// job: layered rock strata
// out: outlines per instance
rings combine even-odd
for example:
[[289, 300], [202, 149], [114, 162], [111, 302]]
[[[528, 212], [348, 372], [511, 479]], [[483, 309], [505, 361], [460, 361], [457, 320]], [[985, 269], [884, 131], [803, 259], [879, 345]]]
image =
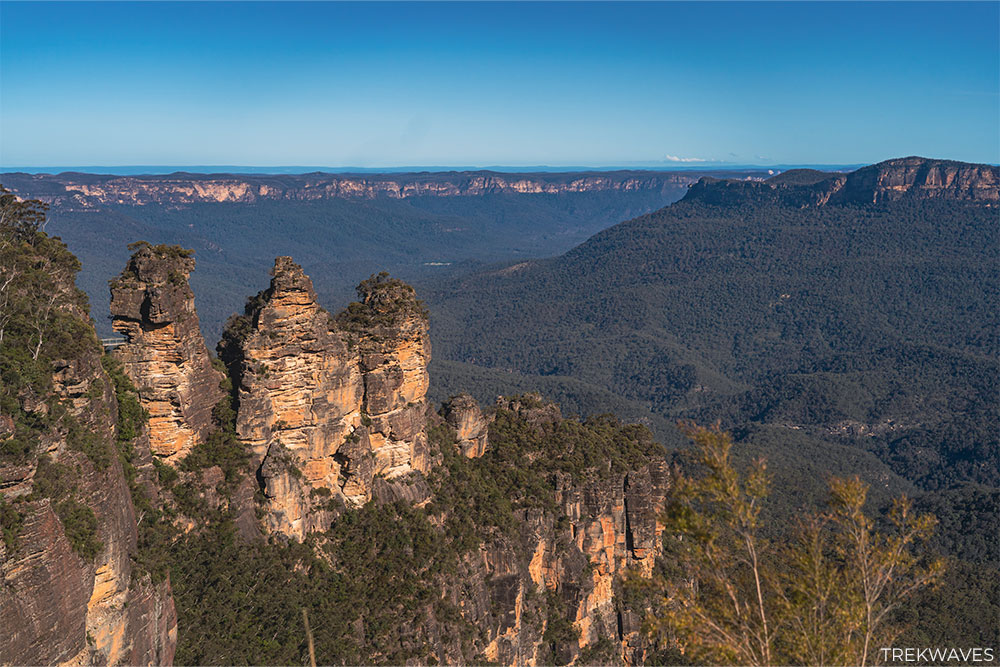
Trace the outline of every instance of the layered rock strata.
[[86, 209], [106, 205], [141, 205], [159, 204], [182, 205], [197, 203], [284, 201], [312, 201], [336, 199], [356, 199], [479, 196], [498, 194], [557, 194], [614, 191], [665, 193], [696, 181], [698, 176], [692, 173], [635, 171], [562, 173], [505, 173], [478, 171], [472, 172], [389, 174], [325, 174], [279, 175], [185, 174], [130, 176], [106, 176], [68, 173], [56, 175], [5, 174], [5, 183], [19, 194], [38, 198], [54, 206]]
[[847, 173], [825, 173], [812, 170], [792, 170], [763, 181], [750, 181], [704, 177], [691, 187], [685, 199], [702, 201], [713, 205], [738, 205], [750, 202], [783, 204], [802, 207], [832, 205], [866, 205], [890, 201], [935, 199], [988, 204], [1000, 201], [1000, 166], [908, 157], [885, 161]]
[[426, 393], [429, 386], [428, 365], [431, 357], [427, 313], [415, 296], [413, 288], [382, 273], [361, 283], [358, 289], [361, 301], [350, 306], [338, 316], [338, 325], [348, 333], [360, 352], [360, 367], [364, 383], [362, 410], [367, 418], [367, 425], [376, 474], [392, 479], [416, 471], [427, 471], [427, 438], [425, 433]]
[[[51, 425], [38, 439], [38, 448], [23, 462], [15, 465], [0, 461], [0, 500], [21, 518], [9, 541], [0, 539], [0, 664], [171, 664], [176, 644], [177, 622], [169, 580], [154, 584], [148, 574], [137, 572], [133, 560], [138, 550], [137, 515], [116, 447], [118, 408], [112, 384], [101, 363], [101, 349], [86, 312], [68, 295], [75, 291], [70, 278], [53, 297], [55, 306], [76, 319], [85, 338], [66, 348], [71, 356], [53, 361], [50, 395], [20, 395], [20, 409]], [[140, 436], [133, 445], [138, 459], [149, 456], [147, 440]], [[87, 532], [92, 534], [89, 550], [81, 550], [78, 543]]]
[[455, 430], [459, 451], [468, 458], [474, 458], [481, 457], [486, 451], [488, 444], [488, 422], [475, 399], [467, 394], [461, 394], [451, 398], [442, 406], [441, 415], [449, 425]]
[[[433, 657], [442, 664], [472, 664], [483, 661], [514, 666], [573, 663], [590, 651], [583, 664], [641, 664], [646, 662], [648, 645], [641, 630], [645, 609], [624, 604], [623, 587], [627, 572], [649, 577], [662, 550], [662, 526], [657, 519], [663, 510], [670, 479], [664, 459], [651, 459], [637, 469], [617, 474], [590, 470], [578, 477], [563, 473], [553, 474], [555, 507], [516, 510], [513, 531], [496, 533], [462, 559], [458, 575], [443, 582], [442, 599], [453, 605], [478, 633], [471, 646], [461, 640], [454, 628], [441, 627], [431, 614], [419, 629], [399, 629], [401, 644], [422, 636], [433, 645]], [[556, 429], [562, 418], [557, 407], [530, 395], [529, 400], [499, 399], [496, 410], [516, 413], [516, 419], [542, 431]], [[450, 400], [442, 411], [457, 440], [473, 421], [455, 417], [480, 413], [474, 400], [463, 396]]]
[[143, 243], [138, 245], [126, 268], [111, 284], [111, 312], [113, 329], [125, 336], [125, 342], [114, 353], [124, 364], [126, 372], [138, 389], [142, 405], [149, 413], [149, 429], [152, 453], [174, 464], [213, 429], [212, 409], [224, 395], [219, 385], [223, 375], [213, 367], [201, 333], [188, 280], [195, 263], [189, 252], [174, 246], [153, 246]]
[[375, 476], [390, 480], [426, 469], [425, 396], [428, 384], [427, 367], [430, 358], [426, 315], [416, 308], [412, 288], [387, 278], [375, 278], [362, 284], [361, 299], [336, 320], [318, 305], [311, 281], [289, 257], [277, 258], [270, 287], [249, 301], [245, 315], [231, 319], [219, 350], [235, 383], [238, 406], [236, 428], [238, 437], [248, 445], [269, 510], [266, 520], [267, 528], [301, 539], [306, 533], [327, 528], [340, 507], [361, 505], [372, 498]]

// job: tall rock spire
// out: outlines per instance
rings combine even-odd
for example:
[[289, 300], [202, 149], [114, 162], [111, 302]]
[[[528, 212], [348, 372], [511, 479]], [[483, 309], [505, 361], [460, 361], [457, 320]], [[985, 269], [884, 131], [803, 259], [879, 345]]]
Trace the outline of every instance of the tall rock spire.
[[224, 396], [220, 384], [223, 375], [213, 367], [201, 333], [188, 278], [194, 267], [191, 252], [175, 246], [155, 246], [141, 242], [132, 246], [134, 253], [121, 275], [111, 282], [111, 311], [113, 329], [126, 337], [126, 343], [117, 349], [116, 356], [123, 362], [126, 372], [138, 389], [142, 405], [149, 413], [149, 432], [152, 453], [173, 463], [184, 457], [212, 428], [212, 408]]

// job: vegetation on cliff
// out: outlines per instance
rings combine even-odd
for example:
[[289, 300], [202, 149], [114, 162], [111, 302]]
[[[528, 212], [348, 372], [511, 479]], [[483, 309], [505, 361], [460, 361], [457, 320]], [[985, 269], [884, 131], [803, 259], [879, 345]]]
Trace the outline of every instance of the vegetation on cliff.
[[[0, 434], [0, 465], [37, 467], [32, 493], [4, 504], [4, 541], [13, 549], [23, 519], [17, 509], [18, 501], [50, 499], [75, 552], [91, 560], [100, 548], [93, 510], [73, 498], [72, 472], [67, 465], [56, 463], [43, 453], [43, 439], [64, 437], [69, 447], [86, 454], [99, 469], [111, 462], [111, 448], [105, 437], [73, 416], [54, 388], [53, 373], [57, 360], [67, 365], [87, 352], [93, 354], [99, 345], [92, 327], [87, 326], [87, 297], [72, 282], [80, 264], [59, 239], [50, 237], [39, 228], [45, 219], [46, 206], [34, 201], [20, 201], [0, 186], [0, 423], [5, 431]], [[99, 385], [91, 386], [97, 393], [89, 398], [100, 398]]]

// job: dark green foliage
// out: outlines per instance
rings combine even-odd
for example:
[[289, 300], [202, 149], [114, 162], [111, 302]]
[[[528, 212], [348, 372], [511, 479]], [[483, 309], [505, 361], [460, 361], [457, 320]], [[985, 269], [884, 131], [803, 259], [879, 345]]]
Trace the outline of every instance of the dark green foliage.
[[69, 426], [66, 438], [66, 442], [70, 449], [80, 451], [86, 455], [98, 470], [105, 470], [115, 458], [110, 444], [104, 437], [81, 425], [74, 419], [67, 417], [65, 421]]
[[17, 241], [26, 241], [31, 242], [46, 221], [49, 206], [41, 201], [33, 199], [21, 200], [6, 188], [0, 185], [0, 222], [5, 234]]
[[545, 594], [545, 604], [547, 620], [546, 628], [542, 639], [549, 644], [555, 659], [555, 664], [565, 664], [565, 660], [560, 660], [558, 647], [579, 641], [580, 630], [572, 621], [568, 614], [562, 599], [555, 591], [547, 590]]
[[[804, 209], [775, 205], [719, 207], [688, 201], [608, 229], [562, 257], [528, 263], [514, 272], [492, 271], [433, 287], [417, 285], [432, 306], [435, 355], [440, 359], [470, 362], [532, 377], [573, 379], [564, 390], [583, 415], [601, 410], [598, 388], [610, 391], [668, 420], [683, 416], [735, 426], [751, 421], [834, 427], [846, 420], [871, 426], [892, 425], [860, 438], [825, 436], [873, 451], [900, 475], [931, 487], [962, 480], [998, 483], [997, 348], [988, 317], [998, 286], [995, 268], [1000, 258], [994, 209], [960, 202], [922, 201], [863, 207], [832, 206]], [[482, 397], [491, 388], [474, 379], [460, 387]], [[455, 392], [458, 386], [441, 386], [438, 392]], [[463, 380], [455, 371], [449, 381]]]
[[55, 510], [63, 525], [67, 537], [73, 550], [86, 560], [92, 560], [100, 551], [104, 544], [97, 537], [97, 520], [92, 510], [86, 505], [71, 497], [60, 502], [55, 506]]
[[[614, 641], [607, 637], [602, 636], [597, 641], [587, 645], [580, 653], [574, 664], [583, 667], [590, 665], [603, 666], [617, 664], [619, 660], [617, 653], [619, 648]], [[650, 663], [653, 664], [663, 664], [661, 663]]]
[[[14, 435], [0, 446], [0, 462], [24, 463], [33, 459], [39, 435], [56, 427], [69, 430], [73, 445], [98, 462], [106, 463], [109, 457], [103, 450], [103, 444], [78, 428], [75, 421], [68, 418], [52, 392], [52, 370], [55, 359], [72, 360], [99, 350], [96, 338], [86, 319], [88, 308], [86, 296], [73, 285], [80, 264], [59, 239], [49, 237], [37, 229], [44, 218], [45, 207], [39, 202], [16, 202], [3, 190], [0, 194], [0, 355], [0, 413], [13, 419]], [[44, 408], [26, 409], [26, 397], [32, 397], [35, 403], [44, 403]]]
[[32, 492], [28, 499], [33, 500], [47, 498], [57, 501], [61, 499], [75, 487], [73, 483], [73, 470], [68, 466], [54, 461], [47, 454], [43, 454], [38, 457], [36, 470], [32, 483]]
[[[532, 426], [519, 413], [499, 408], [490, 426], [488, 450], [481, 458], [469, 459], [457, 453], [452, 432], [444, 425], [429, 429], [429, 439], [432, 450], [441, 452], [443, 465], [431, 472], [430, 479], [434, 495], [434, 509], [447, 512], [446, 529], [450, 537], [467, 549], [477, 545], [487, 530], [494, 529], [509, 533], [514, 527], [513, 512], [518, 509], [537, 508], [553, 512], [557, 510], [555, 499], [556, 475], [566, 475], [578, 484], [635, 469], [663, 454], [663, 448], [654, 442], [648, 430], [638, 425], [624, 425], [607, 415], [592, 418], [581, 422], [570, 419]], [[527, 406], [537, 399], [529, 394], [516, 399]]]
[[178, 473], [173, 467], [154, 458], [153, 463], [157, 476], [157, 480], [162, 487], [167, 488], [171, 487], [178, 478]]
[[336, 316], [335, 320], [340, 328], [351, 333], [378, 336], [382, 331], [396, 329], [400, 323], [411, 317], [427, 320], [428, 312], [423, 302], [416, 298], [414, 288], [398, 279], [390, 277], [387, 271], [372, 275], [358, 285], [357, 292], [360, 302], [353, 302]]
[[171, 578], [180, 621], [177, 661], [182, 664], [295, 664], [307, 661], [307, 651], [300, 609], [307, 608], [314, 631], [317, 661], [323, 664], [401, 664], [410, 659], [427, 659], [427, 646], [418, 642], [416, 648], [404, 649], [398, 637], [406, 625], [438, 613], [456, 632], [465, 622], [439, 601], [438, 575], [454, 567], [456, 553], [443, 541], [423, 510], [403, 506], [371, 504], [344, 514], [329, 532], [323, 549], [330, 563], [316, 558], [310, 547], [294, 544], [246, 544], [238, 542], [231, 524], [220, 523], [201, 535], [185, 537], [175, 545]]
[[[434, 494], [432, 512], [441, 512], [446, 514], [445, 531], [460, 551], [467, 551], [478, 546], [482, 535], [494, 527], [506, 532], [512, 531], [515, 525], [512, 514], [513, 506], [509, 497], [505, 496], [498, 479], [487, 466], [477, 461], [468, 459], [457, 452], [453, 431], [444, 424], [430, 428], [428, 432], [430, 449], [442, 453], [443, 465], [430, 473], [430, 481]], [[551, 489], [545, 488], [543, 492], [551, 496]]]
[[18, 535], [23, 524], [23, 518], [14, 506], [6, 501], [3, 496], [0, 496], [0, 535], [8, 552], [13, 551], [16, 547]]
[[178, 245], [161, 244], [155, 245], [143, 240], [129, 243], [127, 247], [133, 254], [139, 250], [148, 249], [154, 254], [164, 258], [173, 259], [180, 259], [192, 257], [195, 252], [191, 249], [186, 249]]
[[216, 428], [204, 441], [197, 444], [180, 463], [181, 470], [194, 471], [216, 466], [221, 468], [225, 476], [226, 487], [230, 490], [237, 484], [245, 469], [250, 454], [237, 437], [235, 431], [235, 412], [232, 408], [230, 396], [226, 396], [212, 409]]

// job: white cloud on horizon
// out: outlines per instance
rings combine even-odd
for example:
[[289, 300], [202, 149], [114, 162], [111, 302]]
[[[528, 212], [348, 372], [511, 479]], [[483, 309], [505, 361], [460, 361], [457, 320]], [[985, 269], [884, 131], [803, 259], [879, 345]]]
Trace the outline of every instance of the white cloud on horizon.
[[706, 162], [706, 160], [701, 158], [689, 157], [681, 157], [670, 155], [665, 155], [665, 161], [674, 162], [684, 163], [701, 162]]

